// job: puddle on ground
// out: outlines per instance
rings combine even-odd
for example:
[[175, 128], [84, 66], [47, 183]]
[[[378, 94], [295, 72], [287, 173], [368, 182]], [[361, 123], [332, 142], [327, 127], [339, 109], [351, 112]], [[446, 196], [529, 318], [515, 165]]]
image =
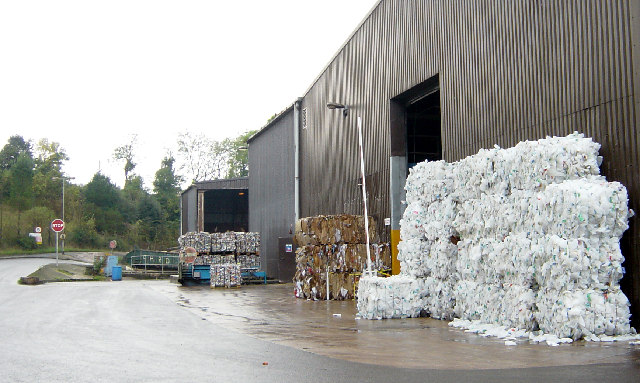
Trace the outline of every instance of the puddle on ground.
[[581, 342], [556, 347], [519, 341], [516, 347], [505, 347], [504, 340], [482, 337], [449, 327], [448, 322], [427, 318], [372, 320], [356, 319], [356, 301], [311, 301], [294, 298], [292, 284], [276, 285], [253, 285], [232, 289], [217, 288], [213, 289], [207, 286], [183, 287], [161, 282], [148, 284], [200, 317], [218, 325], [258, 338], [326, 356], [364, 363], [410, 368], [449, 369], [496, 369], [608, 363], [637, 363], [640, 358], [640, 347], [622, 343], [609, 344]]

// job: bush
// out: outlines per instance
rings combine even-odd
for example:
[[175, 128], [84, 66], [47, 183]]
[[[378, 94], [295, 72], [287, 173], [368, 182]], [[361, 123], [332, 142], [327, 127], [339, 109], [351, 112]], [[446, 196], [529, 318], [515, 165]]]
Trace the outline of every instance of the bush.
[[37, 248], [34, 238], [28, 237], [19, 237], [16, 242], [19, 247], [25, 250], [32, 250]]
[[92, 247], [96, 247], [99, 245], [100, 239], [98, 234], [95, 228], [95, 222], [93, 218], [89, 218], [91, 219], [82, 220], [74, 224], [70, 229], [69, 240], [75, 244], [81, 246]]
[[96, 256], [94, 257], [93, 268], [93, 274], [96, 275], [100, 275], [100, 272], [102, 268], [106, 266], [106, 264], [107, 258], [102, 256]]

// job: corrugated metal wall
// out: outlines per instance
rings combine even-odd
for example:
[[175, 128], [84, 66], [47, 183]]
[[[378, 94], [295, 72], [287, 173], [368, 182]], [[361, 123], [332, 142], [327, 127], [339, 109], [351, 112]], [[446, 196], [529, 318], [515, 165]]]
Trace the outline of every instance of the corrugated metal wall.
[[181, 214], [182, 224], [182, 234], [192, 231], [197, 231], [197, 189], [194, 187], [186, 190], [181, 196], [181, 200], [182, 210]]
[[[390, 99], [437, 74], [440, 80], [444, 159], [454, 161], [496, 144], [507, 148], [525, 139], [538, 139], [548, 135], [565, 135], [576, 130], [584, 133], [602, 144], [603, 174], [626, 185], [630, 193], [630, 206], [640, 212], [640, 140], [634, 107], [634, 76], [632, 52], [633, 27], [629, 0], [556, 1], [494, 0], [465, 1], [433, 0], [382, 0], [310, 88], [304, 98], [303, 108], [307, 108], [309, 127], [301, 131], [301, 215], [362, 213], [362, 200], [358, 189], [359, 175], [356, 116], [363, 117], [367, 181], [371, 213], [380, 221], [389, 215]], [[623, 241], [627, 273], [622, 285], [633, 303], [634, 323], [640, 325], [640, 226], [635, 217]], [[348, 118], [325, 107], [328, 101], [348, 104], [351, 108]], [[388, 231], [379, 226], [383, 238], [389, 239]]]
[[294, 194], [294, 140], [293, 135], [294, 118], [293, 107], [291, 107], [249, 141], [249, 167], [250, 171], [249, 186], [249, 230], [261, 233], [261, 258], [262, 268], [270, 277], [279, 278], [279, 264], [278, 237], [291, 237], [290, 230], [295, 227]]

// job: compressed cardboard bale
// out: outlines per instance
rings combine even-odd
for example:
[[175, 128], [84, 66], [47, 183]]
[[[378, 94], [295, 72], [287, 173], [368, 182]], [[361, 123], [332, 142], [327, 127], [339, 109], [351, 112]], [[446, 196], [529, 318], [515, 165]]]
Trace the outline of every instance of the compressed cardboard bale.
[[[363, 272], [367, 266], [367, 253], [364, 217], [343, 214], [341, 215], [306, 217], [301, 219], [296, 222], [295, 242], [299, 245], [296, 255], [296, 273], [294, 277], [295, 286], [294, 292], [297, 297], [312, 299], [326, 299], [326, 291], [319, 291], [322, 287], [326, 288], [326, 272], [332, 273], [329, 279], [330, 299], [349, 299], [353, 297], [354, 281], [348, 274]], [[369, 216], [371, 245], [369, 251], [372, 267], [378, 269], [391, 267], [391, 257], [389, 245], [376, 243], [378, 240], [375, 220]], [[336, 279], [331, 279], [334, 274]]]
[[[366, 243], [366, 238], [364, 220], [364, 216], [344, 215], [319, 216], [302, 218], [296, 222], [295, 242], [300, 246], [312, 244], [317, 245], [321, 245], [345, 243], [355, 244], [362, 243]], [[373, 217], [369, 217], [369, 227], [370, 243], [375, 243], [379, 241], [376, 229], [377, 225]]]
[[352, 299], [352, 297], [349, 293], [347, 286], [348, 280], [347, 282], [348, 273], [337, 272], [339, 273], [332, 273], [329, 275], [330, 281], [330, 287], [331, 299], [336, 300], [345, 300]]

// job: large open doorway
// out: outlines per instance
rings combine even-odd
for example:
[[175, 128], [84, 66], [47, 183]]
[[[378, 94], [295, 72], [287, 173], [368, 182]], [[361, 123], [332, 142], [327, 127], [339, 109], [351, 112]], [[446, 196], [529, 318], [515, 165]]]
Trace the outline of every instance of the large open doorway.
[[209, 190], [204, 193], [203, 220], [203, 230], [207, 232], [248, 231], [248, 189], [219, 189], [217, 190]]
[[420, 162], [427, 160], [432, 161], [437, 161], [442, 159], [442, 143], [441, 128], [440, 105], [440, 91], [438, 89], [411, 104], [406, 106], [407, 163], [409, 168]]
[[390, 129], [391, 149], [390, 168], [391, 246], [393, 257], [392, 270], [393, 274], [399, 274], [400, 266], [397, 257], [397, 245], [400, 240], [400, 221], [404, 212], [405, 193], [404, 188], [409, 169], [417, 164], [426, 160], [435, 161], [443, 159], [443, 153], [441, 121], [439, 76], [437, 75], [402, 93], [390, 100]]
[[409, 168], [420, 162], [427, 160], [434, 161], [443, 159], [441, 124], [440, 91], [439, 80], [437, 75], [391, 99], [391, 116], [390, 125], [392, 157], [405, 157]]

